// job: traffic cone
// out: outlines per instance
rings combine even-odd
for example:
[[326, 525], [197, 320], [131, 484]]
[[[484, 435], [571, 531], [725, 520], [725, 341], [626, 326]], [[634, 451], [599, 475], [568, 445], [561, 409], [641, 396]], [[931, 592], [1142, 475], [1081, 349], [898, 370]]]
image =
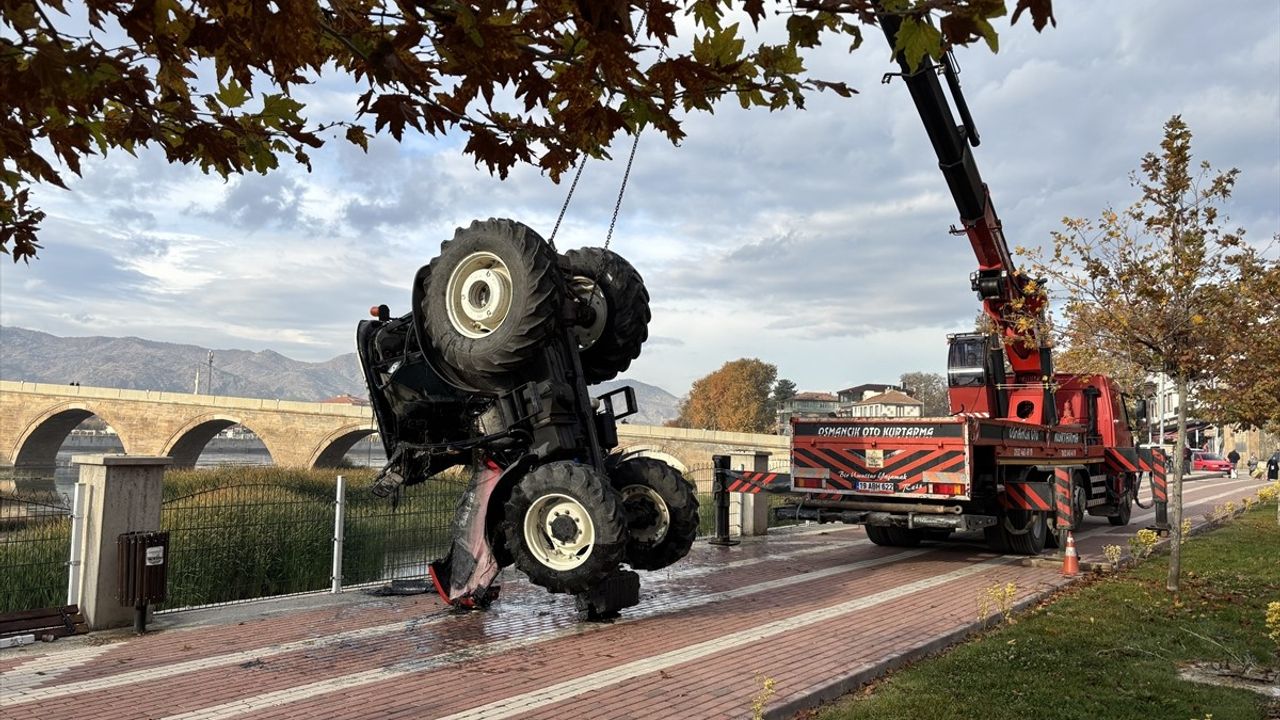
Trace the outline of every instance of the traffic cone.
[[1068, 531], [1066, 547], [1063, 557], [1063, 562], [1061, 574], [1068, 577], [1079, 575], [1079, 562], [1072, 532]]

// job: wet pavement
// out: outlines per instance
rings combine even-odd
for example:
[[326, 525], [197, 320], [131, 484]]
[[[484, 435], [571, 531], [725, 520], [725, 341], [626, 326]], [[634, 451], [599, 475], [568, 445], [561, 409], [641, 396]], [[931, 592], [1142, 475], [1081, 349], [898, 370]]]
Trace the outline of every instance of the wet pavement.
[[[665, 571], [642, 573], [642, 602], [613, 623], [579, 623], [571, 596], [549, 595], [512, 573], [504, 577], [501, 597], [488, 611], [456, 614], [431, 595], [376, 597], [355, 590], [336, 595], [314, 595], [160, 615], [144, 637], [117, 630], [0, 652], [0, 716], [6, 719], [149, 718], [220, 720], [234, 718], [744, 718], [769, 679], [775, 690], [766, 702], [767, 716], [779, 718], [854, 688], [898, 664], [956, 640], [972, 629], [984, 590], [996, 584], [1017, 583], [1017, 602], [1028, 602], [1067, 583], [1055, 568], [989, 552], [974, 536], [912, 549], [876, 547], [860, 528], [831, 525], [787, 528], [729, 549], [698, 542], [689, 558]], [[1198, 524], [1212, 507], [1253, 493], [1262, 482], [1208, 477], [1185, 484], [1186, 516]], [[1083, 561], [1100, 561], [1104, 544], [1120, 544], [1152, 520], [1152, 511], [1136, 509], [1130, 526], [1113, 529], [1104, 518], [1089, 518], [1076, 540]]]

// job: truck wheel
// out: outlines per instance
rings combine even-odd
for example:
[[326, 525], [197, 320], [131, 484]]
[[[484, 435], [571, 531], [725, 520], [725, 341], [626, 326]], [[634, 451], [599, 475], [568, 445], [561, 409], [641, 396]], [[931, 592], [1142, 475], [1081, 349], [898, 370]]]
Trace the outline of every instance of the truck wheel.
[[424, 326], [431, 342], [444, 360], [466, 381], [483, 390], [500, 390], [512, 384], [512, 375], [537, 355], [554, 330], [563, 293], [555, 253], [535, 231], [516, 221], [491, 218], [457, 230], [453, 240], [442, 243], [440, 254], [432, 260], [424, 276], [431, 278], [422, 294]]
[[629, 262], [619, 255], [607, 249], [590, 247], [567, 251], [564, 255], [570, 266], [571, 279], [570, 288], [579, 300], [595, 310], [592, 323], [575, 327], [580, 349], [580, 356], [587, 383], [594, 384], [612, 379], [627, 368], [637, 358], [648, 335], [647, 326], [650, 319], [649, 297], [641, 276]]
[[1113, 526], [1125, 526], [1129, 524], [1132, 512], [1132, 492], [1127, 489], [1118, 505], [1118, 509], [1115, 515], [1108, 516], [1109, 523]]
[[[1048, 533], [1046, 517], [1043, 513], [1017, 510], [1012, 510], [1002, 521], [1001, 529], [1010, 552], [1022, 555], [1038, 555], [1044, 550]], [[1004, 524], [1012, 525], [1015, 530], [1025, 528], [1025, 532], [1012, 534]]]
[[923, 537], [921, 531], [904, 528], [866, 525], [865, 528], [869, 538], [874, 544], [891, 547], [915, 547], [919, 545]]
[[632, 458], [619, 463], [609, 471], [611, 481], [622, 497], [624, 513], [628, 521], [629, 539], [626, 546], [625, 560], [633, 569], [656, 570], [669, 566], [686, 556], [694, 542], [699, 526], [698, 503], [694, 487], [676, 469], [665, 463], [651, 458]]
[[1007, 540], [1007, 536], [999, 523], [993, 526], [988, 526], [983, 529], [986, 542], [991, 551], [1000, 554], [1004, 554], [1010, 551]]
[[516, 484], [506, 505], [504, 525], [507, 545], [516, 565], [534, 583], [552, 592], [577, 593], [589, 590], [615, 571], [623, 556], [627, 534], [621, 499], [605, 478], [591, 467], [571, 462], [557, 462], [538, 466]]

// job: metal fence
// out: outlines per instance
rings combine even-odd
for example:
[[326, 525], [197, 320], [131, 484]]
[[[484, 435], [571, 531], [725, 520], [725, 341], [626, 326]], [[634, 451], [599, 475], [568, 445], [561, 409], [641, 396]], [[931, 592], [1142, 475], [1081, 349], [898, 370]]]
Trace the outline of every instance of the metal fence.
[[254, 482], [213, 486], [164, 500], [160, 527], [170, 533], [167, 601], [159, 607], [165, 609], [199, 606], [328, 588], [333, 509], [333, 497], [322, 486], [309, 488], [271, 483]]
[[467, 484], [463, 473], [440, 475], [422, 484], [403, 489], [395, 498], [377, 498], [366, 487], [350, 488], [346, 494], [347, 507], [343, 531], [341, 577], [342, 584], [349, 585], [408, 578], [425, 578], [429, 560], [444, 556], [448, 550], [455, 507]]
[[54, 492], [15, 491], [0, 494], [0, 613], [36, 609], [63, 605], [68, 591], [72, 516], [70, 499], [65, 495]]
[[446, 553], [455, 504], [466, 484], [460, 475], [444, 474], [385, 499], [373, 496], [363, 484], [339, 490], [338, 477], [295, 473], [272, 482], [252, 481], [263, 476], [250, 472], [247, 482], [223, 481], [179, 495], [168, 483], [160, 525], [170, 533], [168, 597], [161, 610], [186, 609], [405, 578], [425, 578], [427, 562]]

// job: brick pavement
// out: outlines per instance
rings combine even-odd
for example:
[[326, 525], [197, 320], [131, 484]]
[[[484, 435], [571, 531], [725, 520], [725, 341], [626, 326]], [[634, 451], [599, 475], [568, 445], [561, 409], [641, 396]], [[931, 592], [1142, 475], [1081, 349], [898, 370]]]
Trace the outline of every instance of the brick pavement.
[[[163, 615], [152, 625], [160, 630], [139, 638], [119, 631], [0, 652], [0, 718], [78, 718], [181, 718], [188, 720], [345, 717], [414, 718], [715, 718], [746, 717], [765, 677], [777, 683], [769, 708], [776, 714], [817, 702], [865, 681], [891, 664], [963, 635], [975, 619], [977, 597], [994, 583], [1016, 582], [1023, 603], [1068, 583], [1053, 568], [1026, 566], [1016, 558], [994, 555], [975, 542], [960, 541], [906, 550], [873, 546], [858, 527], [824, 526], [783, 532], [727, 550], [699, 543], [689, 559], [666, 571], [643, 574], [643, 602], [614, 624], [577, 624], [570, 597], [549, 595], [517, 578], [506, 578], [501, 599], [486, 613], [452, 614], [432, 596], [375, 598], [355, 592]], [[1211, 506], [1243, 497], [1261, 485], [1257, 481], [1214, 479], [1186, 484], [1187, 517], [1197, 522]], [[1082, 556], [1098, 560], [1103, 544], [1118, 543], [1151, 520], [1151, 512], [1138, 510], [1128, 528], [1112, 528], [1104, 518], [1091, 518], [1077, 539]]]

